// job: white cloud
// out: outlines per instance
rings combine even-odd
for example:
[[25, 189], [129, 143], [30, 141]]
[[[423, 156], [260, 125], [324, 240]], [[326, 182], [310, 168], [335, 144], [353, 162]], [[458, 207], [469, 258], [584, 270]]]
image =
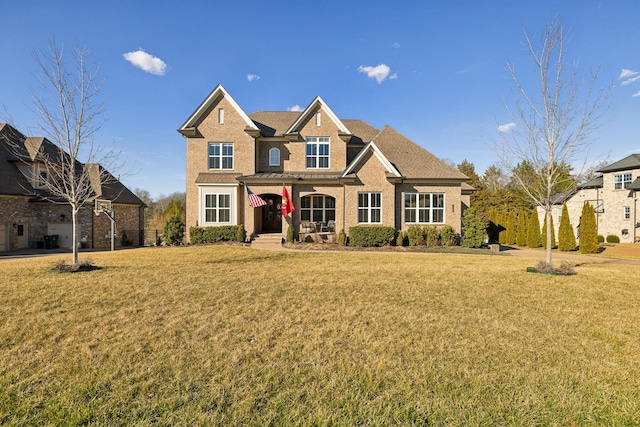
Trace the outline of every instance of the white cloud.
[[247, 79], [250, 83], [251, 82], [255, 80], [259, 80], [260, 78], [260, 76], [251, 73], [247, 75]]
[[[380, 83], [389, 77], [390, 71], [390, 67], [385, 64], [381, 64], [376, 66], [359, 66], [358, 71], [366, 74], [370, 78], [375, 79], [379, 83]], [[394, 79], [397, 78], [397, 74], [395, 74], [390, 78]]]
[[636, 92], [636, 93], [631, 96], [633, 97], [640, 97], [640, 91]]
[[394, 42], [392, 45], [392, 47], [396, 48], [400, 48], [400, 44], [398, 42]]
[[296, 104], [296, 105], [287, 108], [287, 112], [288, 111], [300, 112], [303, 111], [303, 108], [299, 105]]
[[636, 81], [640, 80], [640, 76], [634, 76], [636, 77], [629, 78], [621, 83], [621, 86], [625, 86], [629, 84], [633, 83]]
[[124, 59], [130, 62], [134, 66], [148, 73], [161, 76], [166, 75], [167, 64], [161, 59], [149, 54], [143, 50], [141, 49], [123, 54]]
[[389, 76], [390, 81], [391, 80], [393, 80], [397, 79], [397, 73], [395, 73]]
[[507, 133], [512, 131], [516, 126], [516, 124], [512, 122], [507, 124], [501, 125], [498, 126], [498, 131], [502, 133]]
[[622, 69], [621, 73], [618, 78], [619, 79], [627, 79], [627, 78], [635, 76], [639, 74], [640, 73], [629, 69]]

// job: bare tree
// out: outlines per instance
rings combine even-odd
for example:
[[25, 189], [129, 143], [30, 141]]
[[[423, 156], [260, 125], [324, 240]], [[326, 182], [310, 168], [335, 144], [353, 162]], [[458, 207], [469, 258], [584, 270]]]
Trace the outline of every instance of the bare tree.
[[[559, 188], [576, 184], [564, 182], [570, 178], [566, 173], [567, 167], [581, 161], [585, 162], [591, 142], [589, 138], [601, 125], [601, 118], [609, 88], [596, 90], [595, 86], [600, 73], [599, 69], [583, 77], [579, 68], [579, 61], [568, 61], [566, 47], [568, 33], [558, 17], [554, 17], [546, 26], [539, 43], [534, 42], [524, 29], [525, 47], [535, 68], [537, 80], [535, 84], [528, 85], [519, 76], [513, 63], [506, 65], [509, 75], [515, 85], [517, 94], [512, 103], [503, 102], [516, 126], [509, 132], [501, 132], [502, 138], [496, 142], [495, 152], [507, 170], [513, 171], [515, 180], [534, 204], [542, 209], [547, 216], [551, 214], [552, 198]], [[550, 266], [552, 261], [551, 221], [547, 221], [546, 263]], [[514, 165], [526, 161], [533, 169], [533, 174], [520, 175]]]
[[102, 123], [104, 104], [98, 99], [103, 86], [97, 68], [88, 64], [89, 50], [76, 48], [72, 50], [70, 58], [65, 57], [63, 47], [58, 48], [54, 40], [50, 40], [48, 51], [34, 52], [33, 56], [40, 70], [39, 84], [31, 89], [34, 106], [40, 120], [39, 127], [45, 137], [56, 147], [49, 151], [45, 145], [39, 147], [36, 159], [43, 166], [47, 173], [45, 179], [40, 179], [39, 186], [46, 191], [39, 196], [55, 203], [67, 203], [71, 206], [72, 230], [73, 265], [78, 264], [78, 213], [83, 206], [92, 202], [95, 197], [100, 195], [101, 186], [115, 179], [106, 171], [115, 166], [119, 154], [113, 149], [106, 149], [95, 142], [94, 138]]

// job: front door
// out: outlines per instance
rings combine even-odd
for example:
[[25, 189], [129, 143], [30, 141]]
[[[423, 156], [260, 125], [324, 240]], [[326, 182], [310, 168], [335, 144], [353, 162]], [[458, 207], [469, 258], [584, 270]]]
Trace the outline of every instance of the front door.
[[278, 233], [282, 232], [281, 198], [279, 195], [264, 195], [262, 197], [267, 204], [261, 208], [262, 210], [262, 228], [263, 232], [271, 232]]
[[17, 249], [23, 249], [28, 247], [28, 239], [27, 224], [22, 223], [18, 223], [16, 226], [17, 238]]

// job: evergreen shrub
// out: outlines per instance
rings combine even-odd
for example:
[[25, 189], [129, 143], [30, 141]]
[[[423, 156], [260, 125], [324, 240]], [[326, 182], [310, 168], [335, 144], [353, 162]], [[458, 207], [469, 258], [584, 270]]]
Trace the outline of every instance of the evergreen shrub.
[[487, 237], [486, 231], [487, 227], [486, 222], [481, 219], [474, 208], [469, 208], [464, 211], [462, 219], [462, 234], [461, 245], [465, 247], [474, 248], [478, 248], [482, 247]]
[[568, 211], [566, 204], [563, 207], [561, 219], [559, 227], [558, 246], [559, 251], [572, 251], [576, 249], [576, 241], [574, 232], [573, 227], [570, 222]]
[[425, 226], [423, 229], [423, 233], [424, 237], [425, 245], [429, 247], [437, 246], [439, 244], [440, 234], [440, 230], [435, 226]]
[[600, 243], [604, 243], [605, 241], [605, 237], [602, 235], [597, 235], [597, 241], [600, 245]]
[[606, 240], [607, 243], [620, 243], [620, 239], [617, 235], [613, 235], [607, 235]]
[[243, 225], [238, 225], [236, 226], [222, 226], [200, 227], [193, 227], [189, 229], [190, 237], [191, 244], [200, 244], [222, 242], [232, 241], [241, 242], [245, 241], [245, 231]]
[[518, 214], [517, 224], [516, 237], [516, 244], [519, 246], [526, 246], [527, 234], [527, 212], [522, 208]]
[[410, 226], [407, 229], [404, 234], [409, 246], [424, 245], [425, 243], [424, 231], [422, 227], [418, 224], [414, 224]]
[[349, 228], [349, 245], [351, 246], [366, 247], [391, 245], [395, 240], [396, 234], [396, 230], [394, 227], [386, 226], [355, 226]]
[[532, 248], [538, 248], [542, 246], [540, 228], [537, 210], [533, 209], [530, 216], [527, 229], [527, 237], [526, 246]]
[[443, 246], [453, 246], [457, 245], [458, 237], [455, 232], [453, 228], [449, 225], [445, 225], [440, 232], [440, 244]]
[[166, 222], [164, 226], [163, 233], [163, 238], [167, 245], [175, 246], [182, 244], [184, 238], [185, 226], [179, 216], [171, 216]]
[[580, 232], [579, 245], [581, 253], [596, 253], [599, 249], [597, 233], [597, 228], [594, 209], [592, 205], [588, 202], [585, 202], [582, 211], [580, 226]]

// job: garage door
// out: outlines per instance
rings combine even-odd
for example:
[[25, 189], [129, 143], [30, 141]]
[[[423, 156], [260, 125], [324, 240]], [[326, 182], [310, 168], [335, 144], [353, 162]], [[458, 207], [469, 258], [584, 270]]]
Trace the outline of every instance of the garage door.
[[9, 250], [8, 249], [7, 240], [7, 229], [6, 224], [0, 223], [0, 252]]
[[48, 235], [58, 235], [57, 242], [59, 247], [64, 248], [72, 248], [72, 224], [68, 223], [48, 223]]

